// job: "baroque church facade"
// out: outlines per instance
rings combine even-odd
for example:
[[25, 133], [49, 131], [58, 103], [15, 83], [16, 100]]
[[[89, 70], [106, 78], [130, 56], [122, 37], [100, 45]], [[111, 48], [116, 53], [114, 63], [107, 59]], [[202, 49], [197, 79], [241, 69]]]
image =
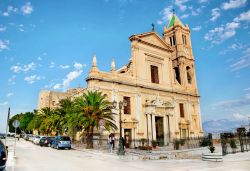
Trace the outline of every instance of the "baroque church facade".
[[[127, 105], [123, 107], [121, 116], [122, 124], [122, 136], [126, 136], [127, 140], [142, 139], [155, 140], [161, 143], [161, 145], [166, 145], [175, 138], [184, 138], [202, 136], [203, 134], [200, 109], [200, 98], [198, 93], [193, 55], [189, 29], [188, 25], [183, 25], [177, 16], [173, 15], [171, 20], [168, 25], [164, 27], [163, 37], [160, 37], [154, 30], [145, 33], [133, 35], [128, 39], [131, 41], [131, 56], [128, 64], [118, 69], [115, 68], [115, 62], [112, 61], [110, 72], [100, 71], [97, 64], [97, 60], [96, 56], [93, 57], [92, 66], [86, 79], [87, 83], [87, 88], [82, 90], [73, 89], [65, 93], [63, 97], [59, 94], [55, 92], [45, 91], [40, 92], [39, 101], [39, 108], [46, 107], [53, 107], [61, 98], [79, 96], [83, 91], [96, 89], [104, 93], [110, 102], [117, 101], [115, 102], [126, 101]], [[119, 115], [115, 115], [115, 120], [118, 127], [119, 123]], [[115, 133], [118, 138], [119, 135], [119, 129]], [[115, 113], [119, 113], [119, 110], [114, 110]]]

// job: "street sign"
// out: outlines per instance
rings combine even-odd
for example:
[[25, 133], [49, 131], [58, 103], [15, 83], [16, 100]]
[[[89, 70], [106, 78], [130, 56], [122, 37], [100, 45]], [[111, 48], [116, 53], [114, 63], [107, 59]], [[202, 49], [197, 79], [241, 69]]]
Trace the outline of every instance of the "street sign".
[[101, 126], [104, 126], [105, 124], [105, 122], [102, 118], [99, 122], [100, 127]]
[[18, 128], [20, 125], [20, 121], [16, 120], [12, 123], [13, 127]]

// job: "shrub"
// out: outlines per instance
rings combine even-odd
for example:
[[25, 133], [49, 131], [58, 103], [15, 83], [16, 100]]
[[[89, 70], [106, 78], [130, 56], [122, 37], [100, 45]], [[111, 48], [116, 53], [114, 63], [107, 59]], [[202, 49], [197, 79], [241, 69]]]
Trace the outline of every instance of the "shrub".
[[156, 140], [152, 140], [151, 142], [153, 147], [155, 148], [157, 145], [157, 141]]
[[185, 139], [180, 139], [180, 141], [179, 141], [181, 146], [183, 146], [185, 143]]
[[237, 148], [236, 142], [235, 139], [231, 139], [229, 143], [231, 148], [233, 149]]
[[140, 141], [142, 145], [143, 147], [144, 145], [147, 141], [147, 139], [143, 138], [141, 138]]
[[211, 146], [212, 144], [211, 140], [207, 138], [205, 138], [201, 140], [200, 145], [202, 147]]
[[180, 141], [178, 140], [174, 140], [173, 144], [174, 142], [174, 148], [175, 150], [179, 150]]
[[138, 148], [141, 150], [152, 150], [152, 146], [139, 146]]
[[213, 153], [215, 151], [215, 147], [211, 145], [209, 147], [210, 152]]

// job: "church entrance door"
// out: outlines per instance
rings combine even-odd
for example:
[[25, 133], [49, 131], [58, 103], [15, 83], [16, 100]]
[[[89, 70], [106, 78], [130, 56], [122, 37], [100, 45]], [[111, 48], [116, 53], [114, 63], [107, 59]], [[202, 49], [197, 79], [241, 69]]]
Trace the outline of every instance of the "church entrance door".
[[158, 143], [159, 146], [163, 146], [164, 144], [164, 132], [163, 121], [163, 117], [157, 117], [156, 115], [155, 119], [156, 133], [156, 139]]

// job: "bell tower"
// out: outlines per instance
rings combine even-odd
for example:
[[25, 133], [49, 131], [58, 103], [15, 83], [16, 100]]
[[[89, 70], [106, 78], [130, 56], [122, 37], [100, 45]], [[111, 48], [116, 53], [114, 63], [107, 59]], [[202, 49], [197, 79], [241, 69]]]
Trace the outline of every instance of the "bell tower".
[[188, 26], [183, 24], [176, 14], [173, 13], [173, 15], [167, 27], [165, 25], [164, 27], [164, 31], [163, 35], [165, 42], [171, 45], [174, 50], [172, 54], [172, 63], [174, 76], [173, 77], [173, 82], [180, 87], [181, 86], [184, 88], [191, 89], [195, 91], [197, 93], [196, 79], [194, 65], [194, 60], [190, 36], [190, 30]]

